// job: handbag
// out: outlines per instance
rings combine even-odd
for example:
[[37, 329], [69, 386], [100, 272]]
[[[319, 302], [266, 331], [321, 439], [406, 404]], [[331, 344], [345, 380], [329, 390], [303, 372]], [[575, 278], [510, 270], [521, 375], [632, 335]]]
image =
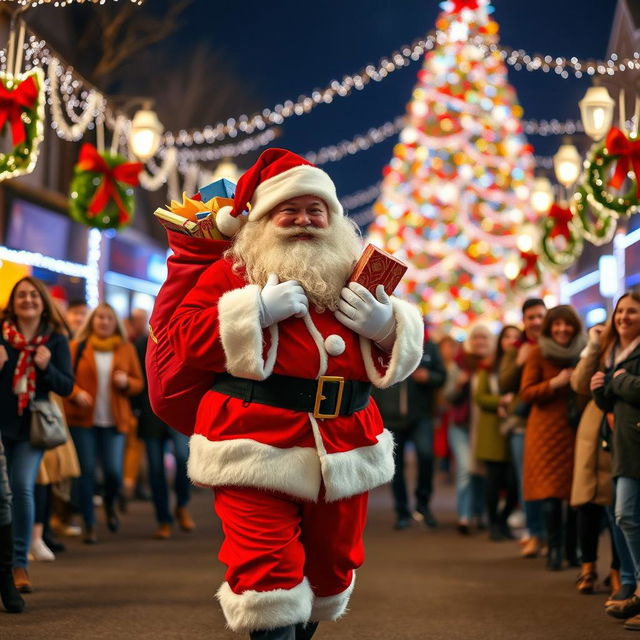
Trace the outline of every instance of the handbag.
[[62, 414], [57, 404], [47, 399], [35, 400], [30, 401], [31, 418], [30, 429], [30, 442], [33, 447], [43, 449], [52, 449], [67, 442], [67, 432]]

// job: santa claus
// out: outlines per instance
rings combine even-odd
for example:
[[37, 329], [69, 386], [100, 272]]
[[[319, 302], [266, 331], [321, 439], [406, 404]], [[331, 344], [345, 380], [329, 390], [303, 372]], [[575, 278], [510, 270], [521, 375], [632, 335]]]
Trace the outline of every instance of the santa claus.
[[177, 356], [191, 367], [217, 373], [214, 385], [201, 401], [190, 446], [189, 475], [196, 484], [215, 487], [215, 506], [225, 537], [218, 557], [228, 567], [218, 597], [229, 627], [254, 639], [299, 640], [312, 637], [319, 620], [335, 620], [343, 615], [354, 587], [355, 571], [363, 561], [362, 535], [366, 517], [367, 491], [393, 478], [392, 440], [370, 395], [371, 384], [383, 389], [407, 377], [417, 366], [422, 355], [423, 325], [419, 311], [406, 302], [386, 295], [381, 285], [374, 296], [358, 283], [346, 283], [362, 248], [358, 232], [344, 215], [333, 182], [325, 172], [285, 149], [269, 149], [238, 182], [233, 208], [223, 227], [229, 234], [234, 217], [239, 228], [227, 253], [207, 269], [173, 315], [168, 334]]

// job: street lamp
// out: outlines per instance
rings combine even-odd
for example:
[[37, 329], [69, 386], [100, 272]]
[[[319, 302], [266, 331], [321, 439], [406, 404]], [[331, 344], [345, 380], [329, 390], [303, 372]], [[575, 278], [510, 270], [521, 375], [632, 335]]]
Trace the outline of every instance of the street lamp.
[[535, 178], [530, 198], [532, 207], [538, 214], [546, 214], [549, 210], [555, 198], [552, 184], [547, 177], [540, 177]]
[[587, 91], [585, 95], [579, 103], [581, 117], [585, 132], [595, 141], [601, 140], [608, 132], [612, 123], [615, 102], [611, 97], [605, 87], [599, 86], [591, 86]]
[[144, 108], [137, 111], [133, 117], [129, 139], [130, 149], [137, 158], [143, 161], [149, 160], [155, 153], [159, 147], [161, 135], [164, 129], [155, 112], [148, 108]]
[[582, 164], [582, 160], [576, 148], [573, 144], [562, 144], [557, 152], [553, 157], [554, 172], [559, 183], [563, 185], [567, 189], [573, 185], [579, 177]]

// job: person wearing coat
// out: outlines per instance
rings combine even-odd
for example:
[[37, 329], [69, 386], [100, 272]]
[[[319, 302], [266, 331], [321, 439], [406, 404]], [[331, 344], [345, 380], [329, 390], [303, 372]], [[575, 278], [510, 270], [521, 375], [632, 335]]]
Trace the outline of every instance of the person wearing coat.
[[498, 374], [499, 390], [502, 395], [512, 394], [512, 399], [505, 409], [506, 416], [500, 428], [508, 436], [512, 460], [518, 484], [520, 504], [525, 516], [526, 532], [520, 541], [522, 546], [521, 555], [525, 558], [536, 558], [542, 546], [541, 542], [544, 535], [544, 523], [540, 501], [528, 501], [524, 499], [523, 482], [524, 452], [524, 444], [529, 406], [522, 401], [519, 393], [523, 368], [539, 338], [547, 309], [543, 300], [539, 298], [527, 298], [522, 305], [522, 315], [523, 331], [521, 339], [512, 347], [506, 350], [499, 367]]
[[65, 412], [80, 464], [81, 474], [78, 483], [78, 500], [84, 523], [84, 540], [88, 545], [96, 542], [94, 506], [93, 502], [96, 461], [100, 458], [105, 480], [104, 505], [108, 528], [114, 533], [119, 529], [119, 521], [114, 507], [121, 488], [124, 444], [126, 434], [135, 421], [130, 402], [130, 397], [141, 392], [144, 385], [140, 363], [133, 345], [129, 342], [115, 311], [109, 304], [102, 302], [93, 310], [71, 346], [76, 379], [72, 394], [65, 401]]
[[[604, 511], [612, 504], [611, 454], [602, 445], [601, 428], [605, 416], [596, 404], [594, 399], [590, 399], [584, 410], [576, 434], [574, 469], [570, 504], [578, 511], [578, 535], [582, 557], [582, 569], [576, 585], [579, 593], [593, 593], [597, 579], [597, 552]], [[610, 519], [610, 532], [612, 544], [612, 559], [609, 579], [611, 594], [610, 603], [630, 597], [636, 588], [633, 566], [623, 534], [613, 519]], [[601, 356], [601, 337], [604, 325], [596, 325], [589, 330], [589, 341], [571, 377], [570, 384], [575, 393], [587, 397], [591, 396], [590, 385], [591, 378], [599, 368]]]
[[[72, 391], [73, 377], [64, 321], [44, 284], [38, 279], [29, 276], [21, 279], [13, 286], [3, 318], [0, 341], [0, 431], [5, 451], [10, 488], [13, 495], [12, 512], [14, 545], [13, 574], [17, 588], [22, 592], [31, 592], [33, 588], [27, 569], [28, 554], [35, 517], [34, 485], [44, 450], [32, 446], [29, 439], [31, 417], [30, 400], [48, 400], [51, 391], [65, 397]], [[0, 547], [11, 545], [10, 535], [5, 528], [0, 535]]]
[[[548, 570], [561, 570], [563, 560], [563, 505], [570, 497], [573, 468], [575, 433], [576, 425], [571, 424], [569, 407], [574, 404], [569, 383], [572, 372], [586, 343], [582, 330], [582, 323], [573, 308], [567, 305], [560, 305], [548, 311], [545, 317], [538, 345], [533, 348], [523, 370], [520, 394], [523, 401], [531, 405], [526, 431], [524, 457], [524, 500], [543, 500], [549, 550], [547, 565]], [[566, 552], [570, 564], [576, 564], [574, 535], [569, 531], [571, 514], [567, 514]]]
[[[508, 438], [501, 432], [501, 423], [506, 414], [506, 407], [512, 399], [512, 394], [499, 395], [497, 375], [504, 353], [520, 339], [520, 331], [516, 326], [506, 325], [498, 336], [495, 360], [489, 368], [480, 369], [476, 376], [474, 387], [474, 400], [479, 412], [477, 423], [477, 436], [475, 446], [475, 457], [485, 465], [487, 478], [486, 487], [486, 500], [489, 523], [489, 536], [492, 541], [499, 541], [515, 538], [507, 522], [518, 501], [517, 481], [511, 464]], [[501, 491], [505, 491], [506, 499], [502, 511], [498, 515], [498, 505]]]
[[329, 175], [285, 149], [268, 149], [239, 180], [229, 216], [242, 218], [241, 227], [224, 257], [208, 267], [177, 308], [166, 331], [176, 355], [188, 366], [216, 374], [212, 388], [202, 398], [190, 442], [189, 475], [195, 483], [214, 487], [214, 504], [225, 534], [219, 557], [226, 566], [225, 582], [217, 593], [229, 628], [258, 640], [310, 639], [321, 620], [335, 620], [344, 614], [354, 587], [355, 572], [364, 560], [363, 534], [369, 490], [393, 478], [393, 441], [370, 394], [372, 384], [383, 389], [407, 378], [420, 363], [425, 330], [418, 308], [385, 292], [384, 285], [373, 282], [375, 294], [348, 277], [363, 249], [356, 231], [346, 218]]
[[436, 391], [445, 383], [446, 373], [438, 347], [434, 342], [427, 338], [424, 343], [422, 358], [418, 367], [407, 380], [386, 389], [374, 390], [373, 394], [386, 427], [394, 434], [395, 445], [394, 454], [395, 470], [392, 485], [396, 515], [395, 530], [407, 529], [411, 522], [411, 510], [409, 509], [404, 465], [406, 444], [413, 442], [417, 456], [416, 510], [422, 517], [425, 524], [430, 527], [437, 527], [437, 522], [429, 506], [433, 487], [433, 429]]
[[[614, 310], [608, 334], [603, 337], [603, 359], [604, 371], [597, 371], [590, 381], [596, 403], [602, 411], [613, 414], [612, 451], [612, 473], [615, 484], [615, 518], [624, 535], [634, 564], [636, 584], [640, 584], [640, 492], [640, 294], [633, 292], [624, 295], [619, 299]], [[607, 613], [617, 618], [626, 618], [625, 629], [640, 630], [640, 587], [629, 599], [607, 606]]]
[[191, 487], [187, 473], [188, 447], [188, 436], [171, 428], [154, 414], [151, 407], [146, 382], [146, 355], [148, 336], [143, 334], [135, 340], [134, 344], [142, 369], [145, 387], [140, 394], [132, 398], [132, 406], [137, 419], [137, 437], [144, 442], [147, 458], [149, 478], [157, 523], [157, 528], [153, 536], [157, 540], [170, 539], [173, 519], [169, 505], [169, 491], [164, 458], [167, 444], [171, 442], [175, 463], [174, 487], [176, 496], [176, 506], [174, 513], [180, 527], [184, 532], [190, 532], [195, 528], [195, 524], [189, 513], [187, 506], [190, 499]]

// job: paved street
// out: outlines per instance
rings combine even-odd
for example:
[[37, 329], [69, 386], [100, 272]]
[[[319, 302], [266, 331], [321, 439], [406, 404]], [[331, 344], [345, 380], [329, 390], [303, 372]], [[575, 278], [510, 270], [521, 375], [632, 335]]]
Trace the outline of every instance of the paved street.
[[[542, 560], [520, 560], [515, 543], [489, 543], [483, 533], [464, 539], [453, 531], [453, 489], [440, 485], [434, 505], [442, 523], [438, 531], [428, 531], [418, 524], [403, 532], [393, 532], [388, 488], [373, 493], [366, 536], [367, 560], [358, 577], [350, 612], [339, 624], [323, 623], [316, 635], [317, 639], [356, 640], [374, 639], [425, 640], [489, 639], [604, 640], [629, 636], [620, 623], [603, 614], [604, 592], [591, 596], [579, 596], [574, 589], [575, 569], [549, 574]], [[28, 612], [22, 615], [0, 614], [0, 638], [7, 640], [58, 638], [62, 640], [141, 639], [229, 640], [239, 637], [225, 629], [223, 617], [213, 596], [224, 574], [215, 557], [221, 534], [218, 522], [210, 512], [210, 493], [201, 489], [196, 492], [191, 506], [199, 527], [193, 535], [177, 532], [172, 540], [160, 542], [148, 539], [153, 527], [150, 503], [133, 502], [117, 537], [100, 528], [100, 543], [92, 548], [76, 540], [68, 540], [68, 551], [51, 564], [33, 563], [31, 573], [37, 591], [27, 596]], [[608, 556], [608, 540], [602, 538], [604, 557], [601, 572]]]

